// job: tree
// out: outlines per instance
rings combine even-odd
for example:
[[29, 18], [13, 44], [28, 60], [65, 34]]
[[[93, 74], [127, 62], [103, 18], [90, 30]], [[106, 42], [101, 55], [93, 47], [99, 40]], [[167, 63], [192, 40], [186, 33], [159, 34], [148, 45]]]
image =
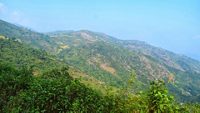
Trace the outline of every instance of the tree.
[[149, 113], [171, 113], [175, 112], [178, 108], [175, 106], [174, 102], [174, 98], [168, 94], [168, 91], [163, 80], [155, 80], [157, 81], [152, 81], [150, 84], [150, 89], [148, 93], [148, 105]]

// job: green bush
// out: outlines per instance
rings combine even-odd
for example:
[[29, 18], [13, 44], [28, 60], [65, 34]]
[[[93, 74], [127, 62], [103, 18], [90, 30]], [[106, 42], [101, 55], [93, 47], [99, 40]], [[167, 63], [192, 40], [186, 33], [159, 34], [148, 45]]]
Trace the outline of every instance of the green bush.
[[173, 113], [179, 110], [179, 107], [175, 104], [174, 97], [168, 94], [168, 91], [165, 85], [164, 81], [160, 80], [156, 80], [158, 81], [152, 81], [150, 85], [150, 89], [148, 93], [148, 105], [149, 113]]
[[1, 91], [0, 96], [0, 113], [6, 105], [10, 98], [11, 98], [15, 96], [20, 92], [24, 90], [28, 89], [29, 86], [32, 80], [32, 74], [30, 72], [32, 71], [27, 71], [26, 69], [18, 70], [16, 70], [10, 66], [4, 65], [5, 64], [0, 64], [0, 87]]
[[0, 63], [0, 86], [1, 90], [0, 97], [0, 112], [27, 113], [43, 112], [48, 113], [69, 112], [74, 113], [89, 113], [87, 112], [96, 113], [159, 113], [198, 113], [200, 110], [199, 104], [186, 104], [180, 105], [176, 103], [172, 96], [170, 96], [164, 82], [159, 80], [151, 82], [150, 87], [148, 92], [132, 92], [131, 87], [137, 83], [135, 76], [128, 81], [130, 85], [125, 88], [117, 91], [113, 93], [112, 90], [108, 89], [108, 93], [104, 95], [90, 88], [79, 82], [79, 80], [74, 79], [69, 75], [67, 67], [59, 69], [54, 69], [50, 71], [45, 72], [43, 75], [35, 77], [32, 74], [32, 70], [28, 70], [24, 68], [20, 70], [15, 70], [12, 66], [8, 66]]
[[8, 101], [7, 104], [4, 108], [5, 111], [8, 112], [49, 112], [47, 113], [54, 112], [94, 112], [92, 113], [99, 112], [108, 112], [112, 109], [108, 108], [112, 106], [110, 106], [111, 101], [107, 101], [105, 97], [101, 96], [100, 94], [93, 90], [87, 87], [78, 81], [70, 77], [67, 71], [67, 68], [64, 68], [60, 70], [53, 70], [50, 72], [44, 74], [43, 76], [39, 77], [35, 77], [31, 82], [28, 89], [24, 90], [20, 92], [15, 96], [9, 99], [9, 103]]

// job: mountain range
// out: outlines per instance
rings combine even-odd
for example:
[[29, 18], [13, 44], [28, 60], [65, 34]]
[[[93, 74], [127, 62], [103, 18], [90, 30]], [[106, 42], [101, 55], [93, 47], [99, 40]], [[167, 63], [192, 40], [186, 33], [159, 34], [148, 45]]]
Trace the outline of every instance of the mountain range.
[[[126, 87], [128, 83], [127, 81], [131, 78], [131, 74], [132, 72], [136, 73], [137, 83], [137, 88], [133, 89], [134, 90], [145, 89], [148, 85], [151, 80], [162, 79], [168, 82], [168, 87], [171, 93], [175, 95], [179, 101], [185, 102], [192, 101], [200, 101], [200, 62], [191, 58], [171, 52], [161, 48], [155, 47], [144, 42], [135, 40], [121, 40], [103, 33], [88, 31], [89, 30], [71, 31], [58, 31], [46, 33], [39, 33], [35, 31], [0, 20], [0, 39], [6, 40], [10, 39], [14, 40], [17, 44], [5, 42], [10, 49], [1, 50], [1, 61], [9, 60], [7, 61], [12, 63], [12, 54], [8, 54], [7, 50], [15, 50], [15, 46], [25, 45], [31, 48], [37, 49], [42, 51], [34, 53], [41, 59], [36, 61], [43, 66], [46, 62], [42, 62], [42, 59], [48, 59], [53, 61], [56, 65], [52, 65], [52, 67], [56, 66], [69, 65], [71, 68], [71, 73], [79, 77], [88, 78], [83, 82], [90, 85], [94, 85], [95, 88], [102, 88], [101, 85], [113, 87], [117, 89], [120, 88]], [[36, 77], [40, 72], [40, 68], [45, 68], [45, 66], [38, 67], [33, 65]], [[1, 42], [1, 48], [5, 47]], [[20, 59], [18, 62], [21, 63]], [[25, 53], [24, 57], [27, 55]]]

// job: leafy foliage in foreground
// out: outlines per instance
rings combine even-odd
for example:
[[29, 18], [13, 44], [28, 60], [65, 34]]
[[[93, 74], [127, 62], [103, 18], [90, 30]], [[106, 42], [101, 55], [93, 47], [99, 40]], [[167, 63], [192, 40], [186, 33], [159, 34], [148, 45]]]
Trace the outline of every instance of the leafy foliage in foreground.
[[5, 64], [1, 64], [0, 67], [0, 87], [1, 91], [0, 96], [0, 112], [6, 105], [10, 98], [14, 97], [15, 96], [21, 91], [28, 89], [30, 82], [31, 84], [32, 77], [32, 73], [29, 71], [25, 69], [19, 70], [14, 69], [13, 67], [7, 66]]
[[8, 67], [4, 67], [1, 65], [1, 88], [2, 93], [1, 94], [1, 110], [8, 112], [61, 112], [59, 111], [66, 112], [106, 112], [106, 103], [105, 99], [96, 92], [85, 86], [78, 81], [71, 78], [67, 72], [67, 68], [63, 68], [60, 70], [53, 70], [45, 74], [41, 77], [31, 77], [31, 73], [22, 73], [22, 71], [16, 71], [15, 69]]
[[174, 102], [173, 97], [169, 96], [167, 89], [162, 81], [156, 81], [152, 82], [151, 86], [148, 92], [142, 93], [137, 93], [133, 94], [126, 89], [122, 89], [115, 93], [108, 89], [108, 94], [104, 95], [92, 89], [87, 87], [76, 79], [71, 78], [68, 72], [68, 68], [55, 69], [45, 73], [39, 77], [34, 77], [30, 70], [25, 69], [17, 70], [12, 67], [8, 66], [4, 64], [0, 64], [0, 85], [1, 89], [0, 100], [0, 112], [12, 112], [16, 113], [27, 112], [31, 113], [40, 112], [44, 112], [48, 113], [52, 112], [56, 113], [61, 112], [81, 112], [85, 113], [89, 112], [96, 113], [104, 112], [106, 113], [113, 112], [117, 113], [142, 112], [147, 112], [151, 113], [158, 112], [156, 113], [192, 112], [200, 112], [199, 105], [192, 105], [190, 104], [182, 106]]
[[174, 103], [174, 101], [173, 96], [169, 96], [168, 93], [168, 91], [165, 86], [164, 81], [158, 80], [160, 81], [155, 81], [151, 82], [150, 89], [150, 90], [148, 94], [149, 111], [150, 112], [154, 113], [155, 112], [165, 112], [169, 113], [175, 111], [177, 111], [179, 109]]

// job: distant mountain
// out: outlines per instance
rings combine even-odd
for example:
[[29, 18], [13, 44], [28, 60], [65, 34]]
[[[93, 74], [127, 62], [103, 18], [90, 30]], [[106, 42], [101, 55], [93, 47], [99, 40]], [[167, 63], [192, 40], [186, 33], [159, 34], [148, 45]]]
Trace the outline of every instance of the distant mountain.
[[56, 32], [48, 34], [57, 44], [61, 48], [58, 48], [57, 55], [59, 58], [64, 59], [70, 64], [75, 66], [83, 71], [88, 73], [94, 76], [100, 80], [106, 81], [108, 84], [120, 86], [125, 85], [130, 76], [129, 76], [132, 70], [135, 70], [137, 74], [137, 78], [144, 84], [147, 84], [149, 80], [162, 78], [174, 85], [169, 85], [170, 90], [176, 94], [184, 100], [191, 99], [187, 97], [199, 96], [200, 88], [199, 89], [200, 81], [200, 63], [197, 61], [185, 56], [179, 55], [163, 49], [152, 46], [144, 42], [129, 40], [131, 41], [124, 40], [120, 40], [112, 37], [105, 34], [82, 30], [83, 31], [62, 32]]
[[127, 85], [127, 82], [130, 78], [130, 73], [135, 70], [139, 83], [137, 84], [139, 88], [145, 88], [149, 81], [155, 79], [163, 79], [171, 83], [168, 86], [171, 92], [177, 95], [178, 99], [182, 101], [189, 101], [193, 99], [199, 98], [200, 90], [200, 62], [197, 61], [185, 56], [179, 55], [163, 49], [152, 46], [144, 42], [139, 41], [125, 40], [120, 40], [105, 34], [101, 33], [93, 32], [85, 30], [77, 31], [59, 31], [43, 34], [31, 31], [22, 27], [19, 27], [3, 21], [0, 21], [0, 34], [9, 37], [13, 37], [13, 39], [19, 40], [33, 47], [42, 49], [56, 56], [61, 60], [66, 63], [84, 72], [105, 84], [119, 88]]
[[54, 45], [54, 42], [51, 42], [50, 38], [47, 35], [33, 31], [24, 27], [14, 25], [14, 24], [9, 23], [2, 20], [0, 20], [0, 34], [10, 38], [13, 39], [32, 45], [32, 47], [37, 48], [43, 49], [49, 51], [54, 51], [55, 49], [50, 45]]

